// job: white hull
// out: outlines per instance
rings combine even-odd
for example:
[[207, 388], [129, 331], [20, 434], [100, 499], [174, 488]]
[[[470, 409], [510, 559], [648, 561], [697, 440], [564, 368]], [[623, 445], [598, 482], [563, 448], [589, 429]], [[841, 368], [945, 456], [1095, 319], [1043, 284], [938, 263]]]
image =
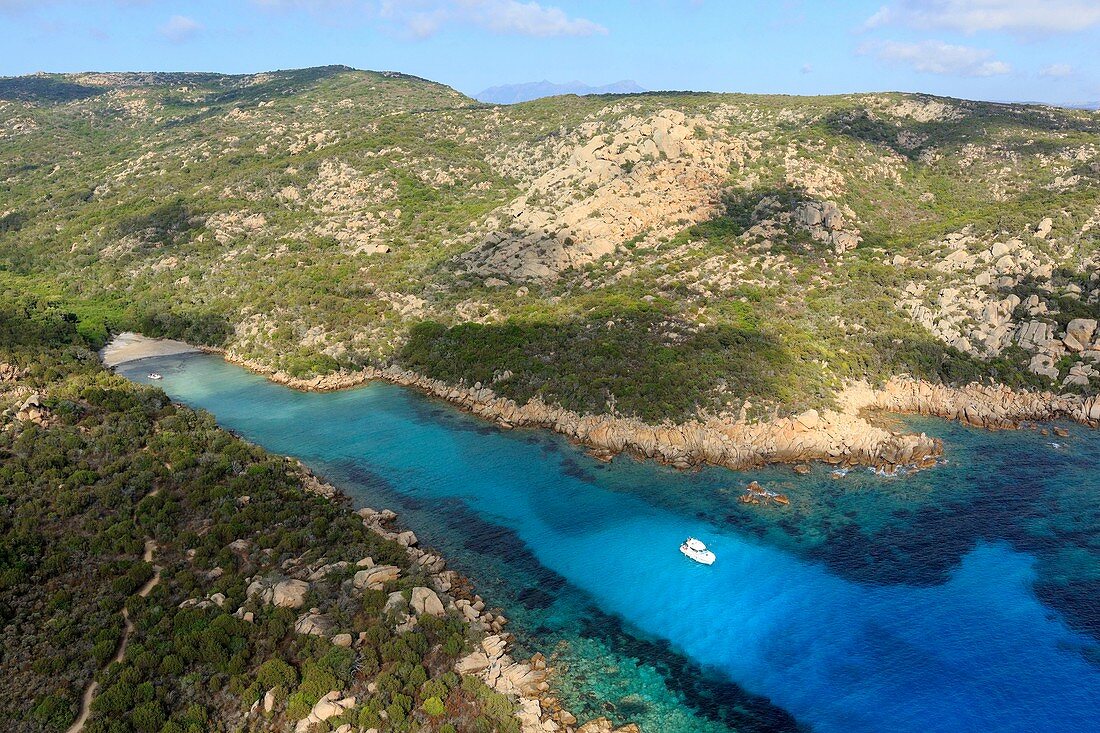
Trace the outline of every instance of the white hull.
[[687, 557], [699, 563], [710, 566], [715, 562], [716, 558], [715, 554], [709, 550], [697, 551], [687, 547], [686, 545], [682, 545], [680, 549], [681, 553]]

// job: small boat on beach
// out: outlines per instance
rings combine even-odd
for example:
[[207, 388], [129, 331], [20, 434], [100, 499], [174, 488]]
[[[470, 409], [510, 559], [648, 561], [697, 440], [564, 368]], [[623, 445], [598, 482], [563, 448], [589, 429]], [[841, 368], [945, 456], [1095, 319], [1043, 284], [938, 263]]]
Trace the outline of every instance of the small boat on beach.
[[680, 547], [681, 553], [695, 561], [705, 565], [711, 565], [716, 561], [716, 557], [714, 553], [708, 549], [704, 543], [692, 537], [688, 537]]
[[159, 380], [163, 379], [162, 375], [156, 372], [155, 372], [148, 374], [147, 377], [152, 380]]

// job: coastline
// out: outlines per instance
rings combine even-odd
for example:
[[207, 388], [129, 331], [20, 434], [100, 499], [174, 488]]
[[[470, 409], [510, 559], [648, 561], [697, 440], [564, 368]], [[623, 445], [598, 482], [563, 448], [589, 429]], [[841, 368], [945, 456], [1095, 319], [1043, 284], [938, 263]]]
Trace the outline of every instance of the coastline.
[[482, 385], [453, 385], [395, 366], [338, 372], [305, 380], [222, 349], [154, 339], [132, 334], [120, 334], [126, 341], [125, 357], [108, 366], [150, 356], [195, 352], [212, 353], [277, 383], [300, 391], [333, 391], [352, 388], [377, 380], [415, 389], [505, 428], [540, 428], [555, 431], [607, 461], [621, 452], [684, 469], [707, 464], [738, 470], [769, 464], [793, 464], [817, 461], [846, 466], [867, 466], [892, 471], [901, 466], [928, 467], [943, 452], [941, 442], [926, 435], [894, 431], [872, 423], [865, 414], [876, 411], [937, 417], [989, 429], [1015, 429], [1025, 422], [1068, 420], [1093, 427], [1100, 425], [1100, 396], [1058, 395], [1051, 392], [1018, 391], [1001, 385], [970, 384], [958, 388], [897, 376], [878, 388], [859, 381], [849, 384], [837, 397], [839, 410], [809, 410], [799, 415], [758, 422], [729, 421], [717, 418], [653, 425], [637, 419], [608, 415], [581, 414], [534, 399], [521, 405]]
[[735, 422], [714, 418], [674, 424], [651, 425], [640, 420], [609, 415], [581, 414], [534, 399], [522, 405], [483, 386], [452, 385], [392, 365], [302, 379], [220, 349], [204, 350], [281, 385], [301, 391], [339, 391], [379, 380], [416, 389], [506, 429], [519, 427], [549, 429], [582, 446], [597, 457], [608, 460], [621, 452], [684, 469], [706, 464], [740, 470], [770, 464], [794, 464], [817, 461], [844, 466], [867, 466], [891, 471], [901, 466], [929, 467], [943, 451], [941, 442], [926, 435], [889, 430], [868, 420], [868, 412], [935, 417], [985, 429], [1019, 429], [1024, 423], [1067, 420], [1093, 428], [1100, 427], [1100, 397], [1015, 390], [1003, 385], [970, 384], [955, 388], [903, 376], [894, 377], [878, 388], [861, 381], [850, 383], [837, 396], [838, 410], [809, 410], [799, 415], [758, 422]]
[[797, 416], [756, 423], [727, 421], [715, 418], [674, 424], [651, 425], [637, 419], [606, 415], [581, 414], [534, 399], [522, 405], [481, 385], [453, 385], [393, 366], [300, 379], [257, 362], [244, 359], [227, 352], [211, 350], [229, 361], [282, 385], [302, 391], [333, 391], [356, 387], [376, 380], [416, 389], [504, 428], [542, 428], [557, 432], [604, 461], [622, 453], [683, 469], [709, 464], [737, 470], [773, 463], [800, 463], [819, 460], [838, 465], [866, 465], [892, 470], [900, 466], [928, 466], [942, 453], [942, 444], [926, 435], [906, 434], [877, 427], [855, 413], [810, 410]]
[[202, 348], [178, 340], [153, 338], [132, 332], [124, 332], [112, 338], [110, 342], [99, 351], [100, 360], [107, 368], [112, 368], [124, 363], [154, 356], [163, 356], [201, 352]]
[[[510, 699], [515, 706], [515, 714], [523, 733], [639, 733], [638, 727], [630, 722], [618, 728], [602, 717], [577, 726], [577, 718], [563, 707], [553, 692], [549, 681], [554, 671], [543, 654], [537, 653], [528, 660], [517, 660], [511, 654], [513, 638], [505, 629], [508, 619], [488, 606], [485, 600], [475, 592], [473, 582], [456, 571], [447, 569], [446, 559], [437, 552], [420, 547], [414, 531], [398, 526], [399, 518], [396, 512], [365, 507], [348, 510], [360, 518], [365, 529], [404, 546], [410, 562], [424, 569], [430, 585], [445, 609], [484, 636], [474, 650], [456, 663], [455, 672], [475, 676], [492, 689]], [[301, 477], [304, 488], [338, 505], [351, 506], [350, 498], [296, 459], [288, 457]]]
[[[420, 390], [503, 427], [538, 427], [552, 429], [593, 450], [609, 456], [624, 451], [685, 468], [704, 462], [735, 468], [771, 463], [817, 460], [849, 465], [861, 463], [889, 468], [905, 465], [928, 466], [943, 449], [939, 442], [924, 435], [904, 434], [873, 425], [865, 416], [868, 411], [935, 416], [989, 429], [1016, 428], [1028, 421], [1071, 419], [1095, 427], [1100, 413], [1100, 399], [1040, 392], [1018, 392], [1002, 386], [970, 385], [954, 388], [896, 377], [877, 389], [863, 383], [850, 384], [838, 397], [839, 411], [808, 411], [799, 416], [760, 423], [733, 423], [714, 420], [659, 426], [612, 416], [581, 415], [534, 400], [522, 406], [481, 386], [454, 386], [394, 367], [338, 373], [304, 380], [217, 349], [185, 345], [185, 349], [164, 352], [156, 339], [128, 335], [126, 357], [115, 363], [174, 353], [215, 353], [276, 383], [303, 391], [337, 391], [380, 380]], [[411, 561], [427, 570], [430, 585], [450, 611], [484, 635], [482, 642], [456, 664], [456, 671], [476, 677], [514, 702], [523, 733], [638, 733], [634, 723], [617, 728], [604, 717], [579, 725], [575, 716], [563, 707], [552, 690], [553, 669], [541, 653], [523, 661], [511, 657], [512, 639], [505, 629], [507, 619], [490, 609], [469, 580], [447, 567], [441, 554], [418, 546], [414, 533], [394, 525], [395, 513], [363, 508], [354, 511], [368, 529], [404, 545]], [[338, 503], [349, 503], [342, 493], [295, 460], [303, 476], [303, 487]]]
[[[490, 688], [508, 698], [515, 706], [514, 715], [524, 733], [640, 733], [634, 722], [615, 727], [607, 717], [600, 717], [582, 724], [554, 695], [550, 682], [554, 670], [540, 652], [525, 661], [512, 657], [513, 637], [505, 629], [509, 619], [493, 609], [475, 592], [473, 583], [458, 572], [447, 568], [447, 561], [441, 554], [420, 546], [414, 531], [397, 526], [398, 516], [394, 511], [352, 507], [350, 498], [295, 458], [287, 456], [286, 460], [299, 475], [304, 490], [316, 494], [356, 515], [366, 529], [403, 546], [411, 563], [424, 569], [432, 590], [445, 608], [484, 637], [474, 650], [456, 663], [455, 672], [476, 676]], [[224, 355], [223, 350], [195, 346], [177, 341], [155, 339], [132, 333], [120, 334], [99, 352], [100, 359], [110, 368], [144, 358], [189, 353], [216, 353]], [[93, 686], [87, 694], [95, 695]], [[255, 703], [250, 713], [258, 709]]]

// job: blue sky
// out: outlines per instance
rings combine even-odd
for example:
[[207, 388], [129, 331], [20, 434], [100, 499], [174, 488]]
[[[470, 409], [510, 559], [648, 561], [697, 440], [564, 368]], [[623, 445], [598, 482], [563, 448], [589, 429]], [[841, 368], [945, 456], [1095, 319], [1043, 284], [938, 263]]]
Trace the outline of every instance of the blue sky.
[[0, 0], [0, 76], [44, 71], [115, 70], [203, 70], [235, 73], [339, 63], [360, 68], [397, 70], [437, 80], [471, 94], [491, 85], [547, 79], [601, 84], [631, 78], [647, 89], [683, 89], [807, 94], [881, 90], [921, 91], [977, 99], [1078, 103], [1100, 101], [1100, 0], [604, 0], [596, 3], [565, 0], [91, 0]]

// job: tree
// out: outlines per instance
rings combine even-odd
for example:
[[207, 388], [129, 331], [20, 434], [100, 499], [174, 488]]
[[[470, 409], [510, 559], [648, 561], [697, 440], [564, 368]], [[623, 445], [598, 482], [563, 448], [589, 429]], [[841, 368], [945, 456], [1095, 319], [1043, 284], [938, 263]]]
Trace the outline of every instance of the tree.
[[155, 701], [140, 703], [134, 709], [131, 715], [131, 721], [135, 729], [141, 733], [158, 733], [166, 723], [166, 717], [159, 703]]
[[296, 669], [280, 658], [273, 658], [264, 662], [257, 671], [257, 679], [262, 687], [266, 690], [276, 687], [281, 687], [286, 690], [292, 689], [297, 683], [298, 678]]

